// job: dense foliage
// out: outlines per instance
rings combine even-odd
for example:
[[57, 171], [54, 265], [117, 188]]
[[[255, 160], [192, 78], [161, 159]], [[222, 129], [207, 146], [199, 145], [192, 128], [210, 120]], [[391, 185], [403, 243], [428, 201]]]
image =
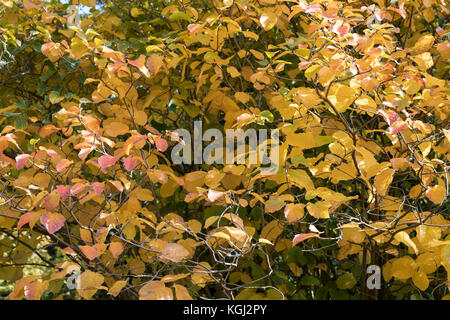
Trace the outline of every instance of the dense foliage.
[[[71, 1], [0, 0], [0, 281], [11, 286], [9, 299], [219, 299], [448, 299], [450, 283], [450, 217], [447, 197], [450, 141], [448, 81], [450, 49], [447, 6], [444, 0], [157, 0], [75, 0]], [[170, 150], [183, 140], [174, 131], [183, 127], [193, 133], [194, 121], [201, 121], [204, 129], [280, 129], [279, 169], [272, 174], [263, 174], [257, 164], [173, 164]], [[369, 266], [380, 266], [382, 274], [380, 288], [369, 287]]]

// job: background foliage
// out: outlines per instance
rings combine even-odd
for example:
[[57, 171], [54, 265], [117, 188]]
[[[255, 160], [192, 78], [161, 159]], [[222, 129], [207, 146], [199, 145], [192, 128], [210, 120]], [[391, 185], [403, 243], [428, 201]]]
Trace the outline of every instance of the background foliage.
[[[326, 0], [253, 0], [71, 1], [80, 9], [81, 16], [64, 1], [0, 0], [0, 280], [6, 286], [0, 293], [10, 299], [370, 299], [448, 299], [450, 260], [448, 181], [450, 137], [447, 75], [449, 70], [448, 8], [443, 0], [342, 1]], [[204, 129], [257, 128], [281, 130], [280, 167], [276, 175], [262, 175], [258, 165], [172, 165], [169, 152], [177, 142], [173, 129], [184, 128], [193, 131], [193, 120], [202, 120]], [[376, 264], [382, 268], [381, 290], [367, 289], [367, 266]]]

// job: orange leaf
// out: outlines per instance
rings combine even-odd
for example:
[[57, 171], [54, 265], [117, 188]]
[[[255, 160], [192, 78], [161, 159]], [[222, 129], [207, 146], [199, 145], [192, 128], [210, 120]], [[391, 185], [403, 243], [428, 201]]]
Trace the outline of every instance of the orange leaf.
[[61, 159], [56, 166], [56, 168], [58, 172], [62, 172], [63, 171], [73, 163], [73, 161], [66, 159]]
[[99, 166], [103, 169], [107, 168], [115, 164], [118, 159], [116, 157], [108, 155], [104, 155], [98, 158], [98, 160]]
[[45, 227], [50, 234], [52, 234], [62, 228], [66, 220], [64, 216], [62, 215], [63, 214], [46, 212], [40, 217], [40, 221]]
[[109, 245], [109, 251], [110, 251], [114, 258], [118, 258], [123, 251], [123, 247], [122, 243], [115, 241], [117, 242], [111, 242]]
[[294, 246], [303, 241], [312, 238], [319, 237], [319, 235], [315, 233], [305, 233], [303, 234], [296, 234], [294, 237], [293, 241], [292, 246]]

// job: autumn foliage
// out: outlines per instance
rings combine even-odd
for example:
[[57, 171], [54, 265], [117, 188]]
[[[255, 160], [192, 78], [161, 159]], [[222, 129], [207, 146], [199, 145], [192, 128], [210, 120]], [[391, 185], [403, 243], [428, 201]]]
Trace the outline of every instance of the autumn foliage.
[[[450, 226], [448, 190], [450, 152], [448, 65], [450, 54], [448, 7], [443, 0], [352, 1], [322, 0], [142, 0], [0, 1], [0, 283], [13, 285], [6, 297], [13, 299], [276, 299], [449, 299], [450, 282]], [[259, 164], [173, 164], [170, 150], [182, 140], [174, 132], [178, 128], [193, 130], [194, 121], [202, 121], [204, 128], [280, 129], [279, 170], [271, 175], [262, 174]], [[367, 287], [371, 264], [381, 268], [381, 288]]]

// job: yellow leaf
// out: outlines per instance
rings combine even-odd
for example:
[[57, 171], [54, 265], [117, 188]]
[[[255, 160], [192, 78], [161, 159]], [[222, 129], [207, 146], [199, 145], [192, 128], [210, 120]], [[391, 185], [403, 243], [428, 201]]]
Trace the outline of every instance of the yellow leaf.
[[184, 259], [189, 256], [189, 251], [181, 245], [177, 243], [168, 243], [164, 248], [161, 253], [161, 258], [164, 258], [173, 262], [180, 262]]
[[266, 12], [263, 13], [260, 18], [260, 22], [263, 27], [265, 31], [267, 31], [273, 28], [276, 24], [278, 20], [277, 16], [275, 13], [266, 11]]
[[139, 291], [139, 300], [173, 300], [173, 296], [172, 291], [171, 289], [166, 287], [164, 283], [161, 281], [151, 281], [142, 287]]
[[176, 284], [172, 285], [175, 289], [175, 293], [177, 301], [178, 300], [193, 300], [188, 291], [186, 288], [180, 285]]
[[135, 18], [140, 15], [144, 13], [141, 9], [136, 8], [132, 8], [131, 11], [131, 16]]
[[416, 255], [418, 254], [418, 250], [416, 246], [409, 236], [405, 231], [401, 231], [394, 235], [395, 240], [396, 240], [404, 244], [410, 248], [414, 251]]
[[327, 201], [320, 201], [315, 203], [311, 203], [311, 202], [307, 204], [307, 209], [310, 215], [311, 215], [316, 218], [320, 219], [324, 219], [329, 218], [329, 209], [332, 205]]
[[303, 204], [297, 204], [289, 203], [285, 208], [284, 212], [285, 216], [288, 221], [289, 222], [293, 222], [303, 218], [304, 214], [304, 209], [305, 205]]
[[278, 221], [277, 220], [273, 220], [264, 227], [261, 232], [260, 237], [261, 238], [266, 239], [269, 241], [273, 241], [281, 234], [283, 230], [280, 226]]
[[78, 283], [77, 290], [78, 294], [85, 299], [89, 300], [99, 289], [108, 289], [105, 287], [101, 286], [104, 281], [103, 275], [87, 270], [80, 275]]
[[441, 179], [439, 179], [439, 184], [429, 188], [426, 192], [426, 194], [427, 198], [435, 204], [439, 204], [445, 200], [447, 196], [447, 191], [445, 185], [443, 184]]
[[120, 281], [116, 281], [110, 288], [108, 292], [108, 294], [113, 296], [116, 297], [127, 283], [127, 280], [123, 281], [124, 280], [118, 280]]
[[386, 168], [378, 174], [377, 175], [374, 180], [374, 185], [377, 191], [381, 196], [385, 196], [390, 184], [391, 184], [395, 170], [394, 170], [390, 168]]
[[272, 198], [268, 200], [265, 205], [265, 212], [270, 213], [276, 212], [277, 211], [281, 209], [285, 204], [284, 200], [277, 198]]
[[330, 91], [329, 99], [337, 110], [339, 112], [344, 112], [351, 104], [354, 100], [355, 100], [357, 91], [354, 89], [348, 86], [344, 85], [333, 85]]
[[392, 263], [391, 270], [393, 276], [399, 279], [404, 280], [411, 278], [414, 274], [417, 266], [415, 261], [410, 257], [409, 256], [405, 256], [405, 257], [398, 258], [396, 259], [392, 259]]
[[112, 137], [116, 137], [120, 135], [126, 134], [129, 130], [129, 126], [122, 122], [110, 122], [109, 124], [104, 127], [105, 131], [106, 134]]
[[413, 275], [412, 280], [414, 285], [422, 291], [424, 291], [428, 288], [429, 284], [429, 280], [427, 276], [424, 272], [419, 270]]
[[266, 239], [262, 238], [261, 237], [258, 241], [259, 243], [264, 244], [274, 245], [272, 242]]
[[235, 67], [231, 66], [230, 66], [228, 67], [227, 68], [227, 72], [232, 76], [230, 77], [235, 78], [241, 75], [241, 74]]

